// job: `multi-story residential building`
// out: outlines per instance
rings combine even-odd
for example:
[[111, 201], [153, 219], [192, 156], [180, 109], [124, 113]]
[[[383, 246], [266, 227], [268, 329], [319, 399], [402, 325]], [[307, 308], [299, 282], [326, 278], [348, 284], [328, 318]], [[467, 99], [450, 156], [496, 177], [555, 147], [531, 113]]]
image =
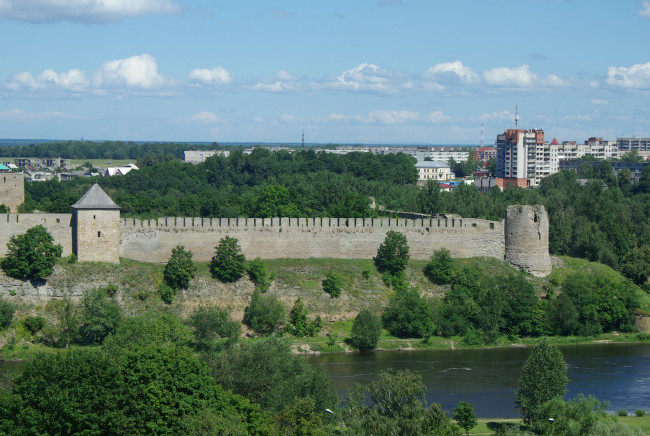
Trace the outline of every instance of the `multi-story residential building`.
[[619, 137], [616, 142], [619, 150], [623, 153], [629, 152], [630, 150], [635, 149], [639, 151], [650, 151], [650, 138], [630, 137]]
[[[545, 156], [544, 149], [544, 132], [540, 129], [525, 130], [521, 129], [508, 129], [503, 134], [497, 135], [496, 147], [497, 149], [497, 178], [514, 180], [523, 179], [530, 179], [530, 186], [537, 186], [542, 176], [536, 177], [536, 170], [540, 164], [537, 161], [538, 154], [542, 163], [546, 158], [550, 159], [550, 151], [549, 156]], [[519, 186], [522, 186], [522, 181], [515, 183]], [[526, 182], [523, 186], [529, 186]]]
[[493, 158], [496, 159], [497, 155], [497, 151], [495, 147], [479, 147], [478, 150], [474, 151], [474, 160], [478, 160], [484, 163]]
[[[566, 141], [561, 144], [554, 138], [551, 143], [544, 142], [544, 131], [537, 129], [530, 130], [510, 129], [497, 137], [497, 178], [509, 179], [507, 183], [519, 186], [537, 186], [543, 178], [558, 172], [562, 169], [561, 162], [569, 160], [578, 159], [583, 156], [590, 155], [598, 159], [614, 159], [620, 155], [615, 141], [605, 141], [600, 137], [591, 137], [582, 144], [578, 144], [574, 141]], [[529, 179], [531, 183], [525, 183], [522, 179]]]

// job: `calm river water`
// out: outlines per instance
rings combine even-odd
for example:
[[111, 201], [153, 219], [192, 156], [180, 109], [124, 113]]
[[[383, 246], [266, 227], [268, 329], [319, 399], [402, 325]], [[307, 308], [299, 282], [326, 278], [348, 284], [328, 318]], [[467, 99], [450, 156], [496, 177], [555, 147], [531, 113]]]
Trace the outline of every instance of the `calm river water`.
[[[523, 365], [531, 350], [519, 348], [496, 349], [380, 352], [369, 353], [331, 354], [305, 357], [311, 364], [321, 367], [329, 376], [339, 393], [343, 393], [356, 382], [365, 383], [375, 380], [380, 372], [389, 368], [414, 370], [420, 372], [428, 389], [427, 401], [441, 403], [446, 411], [451, 411], [460, 400], [473, 404], [476, 414], [481, 417], [520, 417], [515, 407], [513, 393]], [[580, 393], [593, 395], [602, 401], [610, 401], [610, 411], [626, 409], [630, 412], [640, 408], [650, 412], [650, 344], [608, 344], [604, 345], [585, 345], [561, 347], [568, 365], [569, 385], [567, 399]], [[0, 362], [0, 383], [4, 384], [21, 369], [22, 362]]]
[[[365, 383], [375, 380], [380, 372], [389, 368], [414, 370], [421, 373], [428, 390], [427, 401], [441, 403], [445, 410], [450, 411], [461, 401], [472, 403], [478, 417], [519, 417], [520, 413], [515, 408], [513, 393], [523, 365], [531, 350], [519, 348], [501, 348], [496, 349], [380, 352], [368, 353], [332, 354], [306, 357], [310, 363], [321, 368], [327, 373], [340, 394], [356, 382]], [[631, 413], [638, 408], [650, 411], [650, 344], [599, 344], [560, 347], [568, 365], [568, 375], [570, 379], [567, 398], [575, 397], [579, 393], [596, 396], [601, 401], [610, 401], [610, 411], [626, 409]]]

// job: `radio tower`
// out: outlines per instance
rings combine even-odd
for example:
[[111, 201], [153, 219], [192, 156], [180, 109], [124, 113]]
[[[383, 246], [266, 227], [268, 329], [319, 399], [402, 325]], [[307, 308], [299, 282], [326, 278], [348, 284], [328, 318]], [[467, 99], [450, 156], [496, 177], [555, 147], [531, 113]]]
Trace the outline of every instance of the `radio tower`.
[[482, 121], [481, 126], [481, 130], [480, 147], [483, 148], [484, 146], [484, 126]]
[[520, 118], [519, 119], [518, 112], [518, 105], [516, 105], [516, 110], [514, 119], [515, 121], [515, 128], [518, 129], [518, 122]]
[[304, 140], [304, 128], [302, 131], [302, 147], [304, 148], [305, 145]]

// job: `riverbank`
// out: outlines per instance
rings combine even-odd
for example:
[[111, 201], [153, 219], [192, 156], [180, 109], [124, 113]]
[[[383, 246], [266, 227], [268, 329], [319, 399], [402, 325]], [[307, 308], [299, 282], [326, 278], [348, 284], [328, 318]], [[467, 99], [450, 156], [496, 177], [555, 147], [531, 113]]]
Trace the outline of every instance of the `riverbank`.
[[[497, 433], [491, 429], [503, 424], [512, 423], [517, 424], [521, 424], [524, 422], [520, 419], [479, 418], [478, 420], [477, 426], [470, 430], [469, 435], [493, 435]], [[646, 415], [642, 417], [633, 416], [623, 417], [617, 417], [617, 420], [629, 426], [640, 428], [644, 435], [650, 435], [650, 415]]]
[[[533, 337], [515, 338], [502, 336], [494, 344], [469, 344], [465, 342], [464, 338], [459, 336], [448, 338], [436, 336], [424, 339], [403, 339], [392, 337], [384, 330], [375, 352], [390, 351], [445, 350], [468, 349], [521, 348], [532, 347], [541, 341], [541, 337], [531, 338]], [[351, 320], [347, 322], [340, 322], [331, 328], [330, 336], [324, 336], [300, 338], [291, 338], [292, 349], [298, 354], [352, 353], [357, 351], [344, 340], [349, 337], [352, 324]], [[632, 333], [623, 333], [613, 332], [591, 337], [563, 336], [548, 336], [550, 343], [560, 346], [565, 345], [608, 344], [631, 343], [650, 343], [650, 334], [640, 332]]]

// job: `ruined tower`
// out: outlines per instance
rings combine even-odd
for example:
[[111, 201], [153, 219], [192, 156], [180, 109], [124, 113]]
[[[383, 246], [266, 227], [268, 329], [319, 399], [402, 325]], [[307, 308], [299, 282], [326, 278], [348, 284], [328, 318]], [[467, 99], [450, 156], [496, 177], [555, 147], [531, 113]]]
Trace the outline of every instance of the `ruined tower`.
[[0, 173], [0, 204], [3, 204], [8, 207], [11, 213], [17, 213], [17, 207], [24, 202], [24, 177], [22, 173]]
[[72, 240], [73, 250], [79, 261], [95, 261], [115, 263], [119, 263], [120, 229], [120, 209], [102, 189], [98, 184], [94, 184], [72, 207], [73, 213], [73, 236]]
[[549, 252], [549, 222], [547, 213], [544, 207], [540, 205], [530, 206], [515, 206], [507, 206], [505, 222], [505, 260], [515, 267], [522, 268], [531, 274], [540, 277], [548, 275], [551, 271], [551, 262]]

